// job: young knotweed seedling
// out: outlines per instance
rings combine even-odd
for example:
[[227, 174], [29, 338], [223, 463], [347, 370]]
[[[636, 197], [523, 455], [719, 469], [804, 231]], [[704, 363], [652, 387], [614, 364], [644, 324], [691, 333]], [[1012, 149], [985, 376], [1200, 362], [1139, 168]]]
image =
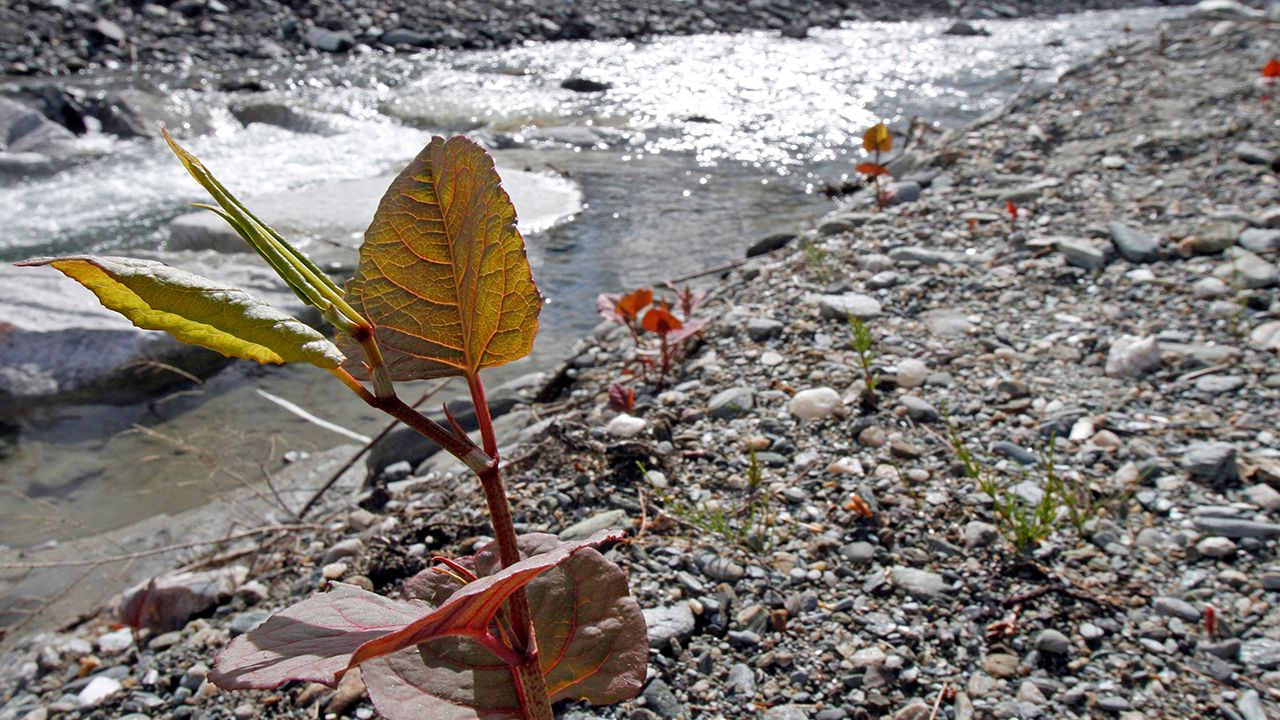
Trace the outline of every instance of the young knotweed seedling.
[[[610, 704], [635, 696], [645, 678], [648, 648], [643, 614], [628, 592], [625, 572], [592, 548], [622, 537], [605, 531], [580, 542], [564, 542], [545, 534], [516, 535], [502, 476], [496, 436], [478, 371], [517, 360], [531, 351], [543, 299], [534, 283], [511, 205], [488, 153], [466, 137], [436, 138], [393, 180], [366, 233], [356, 274], [343, 289], [247, 209], [194, 157], [166, 136], [172, 150], [218, 205], [201, 205], [225, 219], [308, 305], [315, 306], [339, 333], [339, 345], [290, 316], [236, 289], [153, 261], [89, 256], [33, 259], [19, 266], [49, 265], [90, 288], [104, 304], [144, 328], [166, 330], [179, 339], [234, 357], [265, 363], [308, 362], [329, 371], [367, 404], [394, 416], [457, 457], [480, 478], [496, 540], [474, 556], [442, 561], [407, 582], [408, 600], [394, 600], [342, 583], [281, 611], [254, 630], [233, 640], [218, 656], [208, 679], [224, 689], [272, 689], [294, 680], [332, 685], [357, 665], [378, 712], [390, 720], [430, 718], [552, 720], [551, 702], [570, 698]], [[445, 429], [396, 397], [395, 382], [448, 376], [463, 376], [471, 392], [483, 444], [477, 446], [452, 419]], [[138, 624], [144, 607], [129, 613]]]
[[882, 163], [881, 155], [892, 151], [892, 136], [885, 123], [878, 123], [866, 131], [863, 136], [863, 147], [866, 152], [874, 154], [871, 162], [859, 164], [856, 169], [872, 181], [878, 209], [883, 210], [888, 202], [887, 194], [881, 190], [881, 177], [889, 175], [889, 171]]
[[879, 375], [874, 370], [873, 366], [875, 359], [875, 338], [870, 328], [860, 319], [852, 315], [847, 317], [851, 332], [850, 348], [854, 351], [863, 374], [864, 388], [860, 402], [865, 410], [873, 410], [878, 402], [875, 392], [879, 383]]
[[[671, 312], [672, 304], [662, 301], [655, 302], [653, 290], [647, 289], [637, 290], [625, 295], [603, 293], [597, 297], [597, 311], [607, 320], [626, 326], [631, 333], [635, 355], [632, 362], [643, 372], [654, 366], [659, 372], [657, 390], [664, 389], [672, 366], [685, 353], [687, 342], [705, 326], [705, 320], [691, 318], [703, 295], [688, 288], [678, 289], [669, 283], [684, 316], [683, 320]], [[648, 347], [644, 340], [645, 333], [655, 334], [658, 339], [656, 348]]]

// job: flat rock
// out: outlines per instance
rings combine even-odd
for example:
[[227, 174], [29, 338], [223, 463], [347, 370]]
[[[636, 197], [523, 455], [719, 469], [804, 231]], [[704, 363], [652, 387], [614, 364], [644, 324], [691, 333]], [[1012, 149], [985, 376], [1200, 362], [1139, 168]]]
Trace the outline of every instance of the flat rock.
[[882, 307], [879, 301], [869, 296], [858, 293], [851, 292], [837, 295], [827, 294], [806, 296], [806, 302], [817, 305], [822, 316], [826, 318], [844, 320], [850, 317], [854, 317], [860, 320], [870, 320], [880, 315], [882, 311]]
[[1159, 368], [1162, 362], [1159, 342], [1154, 336], [1138, 337], [1130, 335], [1121, 335], [1111, 345], [1106, 360], [1105, 371], [1108, 376], [1124, 378], [1141, 378]]
[[148, 582], [136, 586], [123, 594], [117, 604], [123, 614], [134, 613], [144, 626], [157, 633], [181, 629], [192, 618], [230, 597], [247, 578], [249, 569], [239, 564], [207, 571], [173, 573], [157, 579], [153, 588]]
[[949, 309], [935, 309], [921, 313], [921, 319], [930, 334], [941, 337], [955, 337], [967, 334], [973, 327], [972, 323], [961, 311]]
[[1280, 641], [1263, 638], [1244, 641], [1240, 648], [1239, 658], [1241, 663], [1248, 667], [1268, 670], [1280, 667]]
[[754, 405], [754, 392], [748, 387], [733, 387], [722, 391], [713, 396], [708, 403], [707, 412], [711, 417], [721, 419], [730, 419], [741, 416], [751, 410]]
[[1261, 350], [1280, 351], [1280, 321], [1269, 321], [1259, 325], [1250, 332], [1250, 344], [1256, 348]]
[[674, 605], [642, 609], [648, 630], [649, 646], [656, 650], [665, 649], [673, 639], [683, 642], [691, 636], [695, 628], [695, 618], [687, 602], [681, 602]]
[[1159, 244], [1155, 238], [1139, 229], [1122, 223], [1113, 223], [1109, 225], [1112, 242], [1120, 255], [1131, 262], [1138, 263], [1149, 263], [1157, 260]]
[[1061, 253], [1068, 264], [1088, 270], [1095, 271], [1105, 267], [1111, 260], [1114, 252], [1111, 246], [1085, 239], [1073, 238], [1061, 238], [1054, 241], [1055, 248]]
[[562, 530], [558, 535], [561, 540], [570, 541], [586, 539], [599, 530], [628, 527], [631, 523], [628, 513], [620, 508], [597, 513]]
[[1196, 529], [1202, 532], [1228, 538], [1267, 538], [1280, 535], [1280, 524], [1234, 518], [1206, 517], [1195, 517], [1194, 522]]
[[894, 566], [889, 571], [889, 580], [896, 586], [916, 597], [924, 599], [936, 598], [946, 592], [951, 586], [938, 574], [930, 571], [900, 566]]
[[1265, 253], [1280, 250], [1280, 229], [1248, 228], [1239, 233], [1238, 244], [1245, 249], [1254, 253]]
[[1226, 254], [1228, 261], [1214, 269], [1213, 275], [1234, 286], [1249, 289], [1262, 289], [1280, 285], [1280, 269], [1253, 253], [1241, 247], [1229, 248]]

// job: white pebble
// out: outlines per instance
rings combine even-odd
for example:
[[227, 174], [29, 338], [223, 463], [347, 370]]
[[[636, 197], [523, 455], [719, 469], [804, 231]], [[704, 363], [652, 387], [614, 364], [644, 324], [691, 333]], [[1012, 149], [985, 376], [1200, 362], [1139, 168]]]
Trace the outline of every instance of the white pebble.
[[322, 571], [322, 576], [328, 580], [336, 580], [341, 578], [346, 575], [349, 566], [344, 562], [335, 562], [323, 566]]
[[114, 695], [122, 690], [122, 684], [117, 680], [104, 676], [99, 676], [94, 678], [82, 689], [77, 698], [78, 705], [82, 708], [95, 707], [104, 700]]
[[913, 388], [924, 384], [929, 372], [925, 363], [917, 359], [911, 358], [902, 361], [898, 364], [896, 378], [897, 383], [900, 387]]
[[819, 419], [833, 414], [839, 411], [842, 407], [840, 396], [835, 390], [829, 387], [819, 387], [798, 392], [789, 402], [788, 409], [792, 415], [803, 419]]
[[605, 430], [608, 434], [619, 437], [632, 437], [637, 435], [645, 429], [647, 423], [644, 419], [635, 417], [625, 413], [615, 416], [606, 426]]
[[130, 648], [133, 644], [133, 633], [131, 629], [126, 627], [103, 635], [98, 638], [96, 643], [100, 651], [105, 654], [116, 654], [124, 651]]

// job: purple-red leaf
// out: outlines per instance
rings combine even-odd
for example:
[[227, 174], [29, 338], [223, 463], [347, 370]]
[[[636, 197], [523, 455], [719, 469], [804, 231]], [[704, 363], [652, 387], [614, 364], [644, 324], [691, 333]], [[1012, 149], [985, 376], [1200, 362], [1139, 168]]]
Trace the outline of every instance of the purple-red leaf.
[[[559, 545], [460, 588], [436, 609], [420, 601], [397, 601], [337, 582], [331, 592], [315, 595], [282, 611], [248, 634], [235, 639], [217, 658], [209, 679], [223, 689], [273, 688], [292, 680], [307, 680], [332, 686], [343, 672], [353, 666], [419, 644], [455, 636], [467, 637], [490, 648], [486, 664], [505, 669], [504, 662], [492, 653], [498, 649], [490, 629], [499, 608], [514, 591], [590, 546], [621, 537], [603, 530], [584, 541]], [[376, 672], [366, 675], [366, 684]]]
[[333, 686], [337, 678], [348, 666], [351, 655], [367, 642], [400, 629], [430, 612], [430, 607], [421, 601], [401, 602], [372, 593], [351, 585], [335, 583], [331, 591], [310, 597], [276, 614], [257, 628], [235, 639], [217, 657], [209, 680], [223, 689], [273, 688], [291, 680], [305, 680]]
[[663, 336], [679, 330], [683, 327], [683, 323], [664, 307], [654, 307], [645, 313], [642, 323], [643, 329]]
[[[552, 701], [577, 697], [598, 704], [614, 703], [635, 696], [645, 677], [648, 650], [646, 628], [638, 604], [628, 594], [625, 573], [616, 565], [588, 547], [527, 585], [542, 667]], [[496, 661], [482, 646], [468, 638], [452, 637], [430, 642], [364, 663], [364, 678], [379, 713], [390, 720], [430, 717], [474, 720], [519, 717], [518, 699], [509, 668]], [[406, 583], [406, 591], [431, 603], [449, 595], [458, 585], [442, 572], [426, 570]], [[522, 553], [536, 557], [563, 546], [554, 535], [530, 534], [519, 537]], [[460, 559], [459, 563], [483, 576], [498, 566], [491, 546], [474, 557]]]

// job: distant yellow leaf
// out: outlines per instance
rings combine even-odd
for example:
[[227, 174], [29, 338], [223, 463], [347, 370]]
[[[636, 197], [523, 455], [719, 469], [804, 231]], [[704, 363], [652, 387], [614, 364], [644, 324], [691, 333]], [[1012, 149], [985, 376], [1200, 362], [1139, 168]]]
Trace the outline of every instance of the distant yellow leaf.
[[306, 362], [325, 368], [338, 367], [344, 359], [338, 348], [313, 328], [240, 290], [158, 262], [120, 257], [75, 256], [60, 258], [40, 258], [17, 263], [21, 266], [50, 265], [94, 292], [104, 306], [121, 314], [140, 328], [166, 331], [182, 342], [204, 347], [229, 356], [265, 363]]
[[863, 147], [868, 152], [888, 152], [892, 150], [892, 137], [888, 128], [882, 123], [877, 123], [865, 132], [863, 138]]
[[[516, 213], [488, 154], [474, 142], [461, 136], [447, 140], [437, 137], [393, 180], [366, 232], [357, 272], [346, 288], [346, 300], [375, 326], [375, 336], [393, 380], [406, 380], [473, 374], [482, 368], [505, 364], [531, 352], [543, 300], [532, 278], [523, 240], [516, 228]], [[362, 351], [350, 341], [348, 369], [362, 376]]]

